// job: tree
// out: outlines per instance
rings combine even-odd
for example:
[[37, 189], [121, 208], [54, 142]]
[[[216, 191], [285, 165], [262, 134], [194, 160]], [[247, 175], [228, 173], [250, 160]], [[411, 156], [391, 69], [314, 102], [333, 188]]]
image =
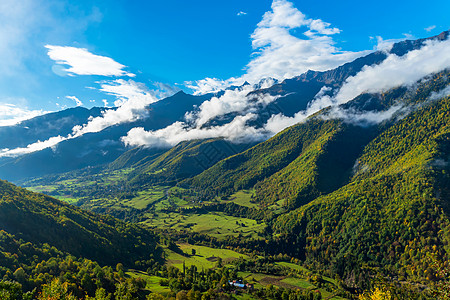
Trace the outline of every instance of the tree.
[[359, 298], [359, 300], [391, 300], [392, 298], [390, 291], [377, 287], [376, 286], [373, 290], [360, 295]]
[[59, 278], [55, 279], [50, 283], [43, 286], [42, 291], [39, 295], [37, 299], [40, 300], [79, 300], [74, 296], [73, 296], [71, 292], [69, 292], [68, 288], [68, 284], [67, 282], [63, 283], [62, 284]]

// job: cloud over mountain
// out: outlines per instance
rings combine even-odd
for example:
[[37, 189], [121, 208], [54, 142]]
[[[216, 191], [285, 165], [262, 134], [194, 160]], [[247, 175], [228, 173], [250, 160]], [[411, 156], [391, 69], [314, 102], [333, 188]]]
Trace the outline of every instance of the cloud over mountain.
[[257, 83], [262, 79], [268, 77], [279, 79], [286, 79], [303, 73], [309, 70], [322, 71], [331, 69], [371, 52], [363, 51], [355, 52], [342, 50], [336, 47], [332, 36], [341, 33], [339, 29], [331, 26], [331, 24], [318, 19], [308, 18], [290, 2], [286, 0], [274, 0], [271, 7], [271, 11], [266, 12], [251, 36], [253, 51], [252, 58], [245, 68], [246, 72], [244, 75], [223, 80], [212, 78], [207, 78], [193, 82], [186, 82], [187, 86], [193, 89], [196, 94], [202, 94], [223, 89], [230, 85], [240, 85], [247, 81], [251, 83]]
[[[346, 111], [336, 108], [340, 105], [346, 103], [363, 93], [370, 93], [381, 92], [399, 86], [412, 84], [428, 75], [450, 67], [450, 40], [443, 41], [433, 40], [426, 41], [420, 49], [413, 50], [401, 57], [391, 53], [380, 65], [366, 66], [354, 76], [348, 78], [340, 89], [330, 95], [332, 91], [331, 87], [324, 86], [309, 104], [306, 110], [300, 111], [290, 117], [280, 114], [272, 115], [264, 126], [252, 127], [248, 122], [255, 118], [252, 109], [258, 103], [266, 105], [273, 101], [277, 98], [266, 94], [261, 94], [255, 99], [249, 93], [253, 88], [250, 84], [231, 91], [227, 91], [220, 97], [214, 97], [200, 106], [198, 111], [192, 112], [186, 115], [186, 122], [177, 122], [163, 129], [155, 131], [146, 131], [142, 128], [133, 129], [122, 139], [125, 144], [133, 146], [166, 147], [172, 146], [181, 141], [204, 138], [221, 137], [238, 142], [246, 138], [255, 140], [269, 137], [292, 125], [305, 120], [310, 116], [324, 108], [329, 107], [334, 108], [327, 117], [344, 119], [350, 122], [361, 124], [375, 124], [390, 118], [397, 113], [407, 113], [409, 109], [399, 105], [394, 106], [386, 111], [362, 113], [350, 110]], [[209, 127], [203, 126], [211, 119], [231, 112], [237, 112], [241, 114], [230, 123], [219, 127], [215, 126]], [[288, 24], [299, 17], [285, 14], [283, 21], [274, 20], [273, 22], [284, 22]], [[241, 126], [233, 131], [227, 128], [233, 124]], [[448, 92], [445, 88], [440, 94]]]
[[0, 103], [0, 126], [11, 126], [16, 124], [20, 122], [49, 112], [40, 110], [31, 110], [24, 108], [18, 106], [14, 104], [4, 104]]

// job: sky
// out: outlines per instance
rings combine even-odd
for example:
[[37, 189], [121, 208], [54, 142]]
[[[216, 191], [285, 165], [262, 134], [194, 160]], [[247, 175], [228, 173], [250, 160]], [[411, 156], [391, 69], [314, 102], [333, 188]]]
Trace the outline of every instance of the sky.
[[[140, 106], [157, 101], [180, 90], [198, 94], [220, 89], [232, 84], [242, 84], [245, 80], [254, 83], [266, 77], [282, 79], [298, 75], [309, 69], [326, 70], [388, 45], [394, 41], [432, 36], [449, 29], [450, 2], [446, 0], [430, 1], [381, 1], [366, 3], [359, 1], [298, 1], [277, 0], [184, 1], [180, 0], [150, 1], [111, 0], [107, 1], [79, 0], [75, 1], [51, 0], [1, 0], [0, 8], [0, 127], [47, 112], [78, 106], [119, 106], [136, 97]], [[130, 107], [127, 112], [132, 112], [135, 107]]]

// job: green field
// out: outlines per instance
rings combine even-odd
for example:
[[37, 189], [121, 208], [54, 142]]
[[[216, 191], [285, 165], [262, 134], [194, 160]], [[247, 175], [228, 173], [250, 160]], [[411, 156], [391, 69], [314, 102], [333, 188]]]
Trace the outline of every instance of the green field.
[[208, 234], [217, 238], [222, 238], [228, 235], [235, 236], [241, 235], [250, 238], [259, 238], [258, 233], [263, 231], [266, 225], [263, 223], [258, 224], [258, 222], [254, 220], [245, 218], [240, 218], [226, 215], [220, 212], [207, 212], [204, 214], [189, 214], [185, 215], [178, 213], [162, 213], [148, 214], [146, 215], [147, 219], [143, 223], [150, 226], [155, 226], [161, 228], [183, 229], [201, 233]]
[[130, 270], [125, 274], [127, 275], [134, 278], [141, 278], [145, 280], [147, 284], [146, 285], [145, 290], [146, 290], [164, 295], [171, 291], [170, 290], [169, 288], [164, 286], [160, 286], [159, 281], [164, 278], [157, 276], [150, 276], [143, 272], [134, 270]]
[[[179, 248], [187, 255], [182, 255], [174, 252], [168, 249], [165, 250], [166, 254], [166, 264], [174, 266], [182, 270], [183, 262], [186, 266], [195, 265], [199, 268], [207, 269], [212, 268], [216, 266], [217, 259], [220, 257], [222, 260], [224, 265], [228, 264], [232, 261], [242, 257], [246, 259], [248, 258], [248, 256], [231, 250], [225, 249], [217, 249], [204, 246], [197, 245], [183, 244], [178, 244]], [[192, 249], [195, 249], [196, 253], [195, 255], [192, 255]]]
[[258, 204], [254, 203], [251, 202], [255, 192], [254, 190], [241, 190], [229, 196], [224, 202], [233, 202], [239, 205], [248, 207], [253, 208], [258, 208]]
[[165, 196], [166, 195], [167, 187], [164, 187], [156, 186], [151, 189], [150, 189], [143, 191], [137, 192], [137, 196], [131, 199], [123, 200], [121, 202], [122, 204], [141, 210], [146, 208], [157, 202], [162, 200]]

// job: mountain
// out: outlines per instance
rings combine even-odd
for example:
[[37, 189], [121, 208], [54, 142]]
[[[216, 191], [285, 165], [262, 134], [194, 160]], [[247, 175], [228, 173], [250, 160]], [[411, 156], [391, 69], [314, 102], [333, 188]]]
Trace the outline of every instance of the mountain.
[[448, 255], [449, 231], [449, 189], [450, 129], [449, 125], [450, 98], [447, 97], [422, 108], [398, 122], [378, 136], [366, 146], [355, 167], [355, 173], [348, 184], [330, 194], [319, 197], [302, 207], [278, 218], [274, 224], [274, 231], [287, 236], [294, 236], [298, 242], [297, 251], [308, 261], [313, 261], [333, 270], [354, 285], [358, 285], [356, 273], [360, 272], [362, 266], [382, 268], [385, 274], [397, 274], [401, 279], [415, 280], [426, 277], [430, 280], [436, 280], [436, 266], [430, 263], [433, 259], [445, 259]]
[[[196, 111], [201, 103], [215, 96], [220, 97], [224, 92], [199, 96], [188, 95], [183, 92], [178, 93], [148, 106], [145, 118], [134, 122], [124, 123], [107, 128], [99, 132], [87, 134], [81, 137], [64, 141], [55, 147], [13, 158], [0, 158], [0, 178], [15, 180], [55, 173], [65, 172], [90, 166], [111, 163], [128, 150], [120, 141], [121, 137], [125, 136], [130, 129], [136, 127], [142, 127], [148, 130], [155, 130], [163, 128], [177, 121], [183, 120], [186, 112]], [[278, 98], [268, 105], [258, 104], [252, 111], [258, 117], [249, 124], [260, 128], [273, 115], [281, 113], [287, 116], [292, 116], [299, 111], [304, 110], [324, 86], [332, 89], [327, 93], [333, 93], [342, 86], [346, 79], [358, 73], [363, 67], [381, 63], [390, 53], [401, 56], [412, 50], [420, 48], [429, 39], [445, 40], [450, 33], [446, 31], [439, 35], [431, 38], [396, 43], [389, 51], [377, 51], [332, 70], [321, 72], [310, 71], [291, 79], [287, 79], [268, 88], [255, 90], [246, 96], [256, 101], [262, 94], [269, 94]], [[73, 126], [86, 124], [88, 118], [98, 116], [103, 109], [96, 108], [89, 111], [81, 108], [77, 108], [35, 118], [15, 126], [0, 128], [0, 145], [4, 148], [26, 147], [26, 145], [58, 135], [64, 136], [71, 133]], [[213, 119], [203, 126], [211, 126], [222, 125], [231, 121], [241, 113], [233, 112]], [[240, 87], [232, 87], [237, 90], [247, 85]]]
[[337, 91], [349, 77], [354, 76], [366, 66], [370, 66], [379, 64], [387, 58], [388, 54], [394, 54], [399, 56], [403, 56], [410, 51], [418, 49], [422, 47], [426, 41], [435, 40], [442, 41], [448, 38], [450, 31], [446, 31], [436, 36], [415, 40], [407, 40], [395, 43], [389, 51], [377, 51], [362, 57], [331, 70], [325, 71], [314, 71], [310, 70], [298, 76], [283, 81], [268, 88], [255, 91], [251, 93], [260, 94], [268, 93], [272, 95], [282, 96], [271, 105], [277, 110], [287, 116], [292, 116], [297, 112], [306, 109], [308, 104], [319, 91], [322, 87], [326, 86], [332, 89], [329, 93], [330, 95]]
[[[194, 105], [198, 105], [212, 95], [194, 96], [179, 92], [177, 94], [150, 105], [147, 109], [145, 118], [134, 122], [121, 124], [109, 127], [99, 132], [89, 133], [77, 138], [64, 141], [54, 147], [12, 158], [4, 157], [0, 159], [0, 177], [11, 181], [29, 177], [42, 176], [48, 174], [65, 172], [90, 166], [94, 166], [112, 162], [129, 149], [119, 139], [126, 135], [129, 130], [135, 127], [143, 127], [147, 130], [156, 130], [169, 125], [178, 120], [182, 120], [186, 112], [192, 109]], [[48, 117], [48, 124], [58, 124], [57, 120], [63, 120], [68, 111], [38, 117], [28, 121], [22, 125], [1, 128], [6, 136], [13, 136], [20, 133], [17, 128], [23, 131], [27, 125], [34, 124], [32, 128], [39, 128], [40, 122]], [[68, 133], [72, 133], [73, 124], [78, 125], [86, 124], [87, 120], [77, 118], [77, 123], [73, 122], [64, 127]], [[29, 138], [23, 141], [21, 145], [37, 141], [36, 136], [30, 133]], [[63, 135], [59, 132], [49, 130], [46, 136], [39, 136], [43, 140], [54, 132], [54, 136]], [[84, 108], [75, 110], [85, 112]], [[14, 148], [5, 144], [5, 148]], [[99, 111], [98, 108], [91, 111]]]
[[[254, 200], [269, 218], [274, 236], [273, 244], [269, 244], [265, 250], [284, 253], [300, 258], [308, 265], [339, 275], [348, 287], [362, 287], [375, 272], [409, 281], [424, 280], [439, 281], [436, 261], [445, 261], [449, 254], [450, 194], [450, 97], [438, 94], [450, 86], [450, 70], [445, 70], [409, 86], [400, 87], [377, 94], [363, 94], [339, 108], [341, 113], [346, 111], [354, 116], [381, 114], [393, 106], [404, 107], [391, 117], [372, 124], [354, 119], [333, 117], [333, 109], [325, 109], [302, 123], [292, 126], [272, 138], [236, 155], [223, 160], [195, 177], [182, 182], [183, 187], [194, 189], [202, 199], [230, 195], [244, 189], [255, 189]], [[275, 204], [280, 201], [284, 208], [269, 216]]]
[[18, 239], [38, 245], [46, 243], [72, 255], [91, 259], [107, 265], [114, 265], [120, 262], [135, 267], [135, 261], [142, 260], [148, 260], [152, 253], [157, 259], [158, 255], [156, 247], [156, 237], [152, 232], [132, 224], [128, 224], [108, 216], [103, 216], [85, 211], [45, 195], [31, 192], [0, 180], [0, 230], [14, 236]]
[[[160, 155], [156, 156], [145, 157], [132, 166], [136, 169], [127, 177], [132, 178], [131, 183], [137, 186], [145, 186], [151, 184], [166, 182], [177, 182], [198, 174], [209, 168], [219, 161], [223, 159], [241, 152], [253, 144], [235, 144], [223, 139], [207, 139], [203, 140], [197, 140], [182, 142]], [[111, 165], [115, 166], [122, 160], [122, 156]], [[130, 151], [135, 152], [143, 152], [142, 148], [138, 148]], [[123, 156], [128, 157], [128, 152]]]
[[101, 115], [103, 111], [108, 110], [105, 108], [96, 108], [88, 109], [81, 107], [77, 107], [75, 108], [71, 108], [57, 112], [47, 114], [23, 121], [18, 124], [11, 126], [6, 126], [0, 127], [0, 149], [9, 148], [7, 149], [12, 149], [20, 147], [24, 147], [39, 140], [44, 141], [52, 137], [59, 136], [57, 135], [65, 136], [71, 133], [74, 126], [87, 123], [90, 117], [97, 117]]
[[[149, 118], [134, 123], [111, 127], [99, 133], [85, 135], [75, 143], [62, 144], [51, 153], [40, 152], [43, 166], [50, 156], [55, 160], [43, 171], [33, 170], [34, 155], [16, 159], [17, 171], [26, 166], [34, 173], [58, 172], [57, 164], [63, 163], [68, 153], [77, 159], [66, 162], [65, 169], [75, 169], [80, 161], [85, 165], [106, 164], [97, 168], [89, 168], [34, 180], [36, 189], [49, 191], [59, 196], [66, 197], [91, 210], [113, 215], [141, 224], [127, 224], [110, 217], [89, 213], [41, 194], [35, 194], [0, 181], [0, 230], [0, 236], [7, 246], [0, 245], [0, 275], [22, 279], [23, 272], [2, 269], [3, 260], [13, 265], [8, 247], [21, 254], [35, 251], [38, 257], [45, 256], [36, 245], [54, 245], [53, 256], [60, 257], [62, 252], [112, 265], [120, 261], [131, 267], [147, 268], [148, 282], [152, 289], [170, 289], [170, 296], [183, 298], [184, 289], [207, 291], [212, 285], [196, 284], [207, 278], [218, 292], [232, 291], [234, 279], [255, 283], [255, 291], [244, 292], [251, 298], [290, 299], [292, 291], [305, 288], [313, 293], [300, 299], [343, 297], [363, 299], [362, 290], [380, 291], [396, 299], [436, 299], [435, 291], [442, 292], [448, 284], [447, 272], [450, 252], [450, 68], [428, 75], [414, 83], [374, 93], [364, 92], [345, 104], [327, 107], [261, 143], [235, 144], [221, 138], [184, 141], [169, 149], [144, 148], [127, 149], [116, 143], [117, 149], [99, 146], [91, 153], [77, 157], [77, 153], [107, 139], [115, 141], [132, 126], [143, 125], [148, 129], [166, 126], [177, 117], [181, 120], [186, 112], [213, 96], [195, 97], [180, 93], [148, 107]], [[254, 100], [266, 92], [278, 97], [272, 105], [277, 108], [284, 104], [289, 116], [306, 106], [325, 85], [333, 94], [349, 78], [367, 66], [382, 62], [388, 56], [386, 51], [373, 53], [330, 71], [306, 73], [264, 89], [251, 92], [248, 100]], [[389, 51], [400, 56], [423, 45], [427, 39], [397, 43]], [[151, 230], [158, 231], [159, 238], [165, 245], [165, 267], [154, 262], [160, 257], [155, 235]], [[212, 120], [205, 127], [226, 123], [239, 113], [231, 113]], [[272, 114], [263, 106], [252, 107], [260, 120], [267, 120]], [[221, 257], [233, 249], [235, 259], [223, 261]], [[112, 151], [103, 159], [93, 153], [106, 149]], [[25, 269], [34, 270], [38, 265], [36, 257]], [[185, 100], [184, 107], [177, 110], [173, 106]], [[434, 39], [448, 39], [447, 31]], [[27, 252], [23, 242], [33, 249]], [[244, 92], [246, 86], [234, 88]], [[196, 251], [207, 251], [207, 256]], [[121, 278], [119, 274], [108, 278]], [[136, 276], [132, 269], [127, 273]]]

